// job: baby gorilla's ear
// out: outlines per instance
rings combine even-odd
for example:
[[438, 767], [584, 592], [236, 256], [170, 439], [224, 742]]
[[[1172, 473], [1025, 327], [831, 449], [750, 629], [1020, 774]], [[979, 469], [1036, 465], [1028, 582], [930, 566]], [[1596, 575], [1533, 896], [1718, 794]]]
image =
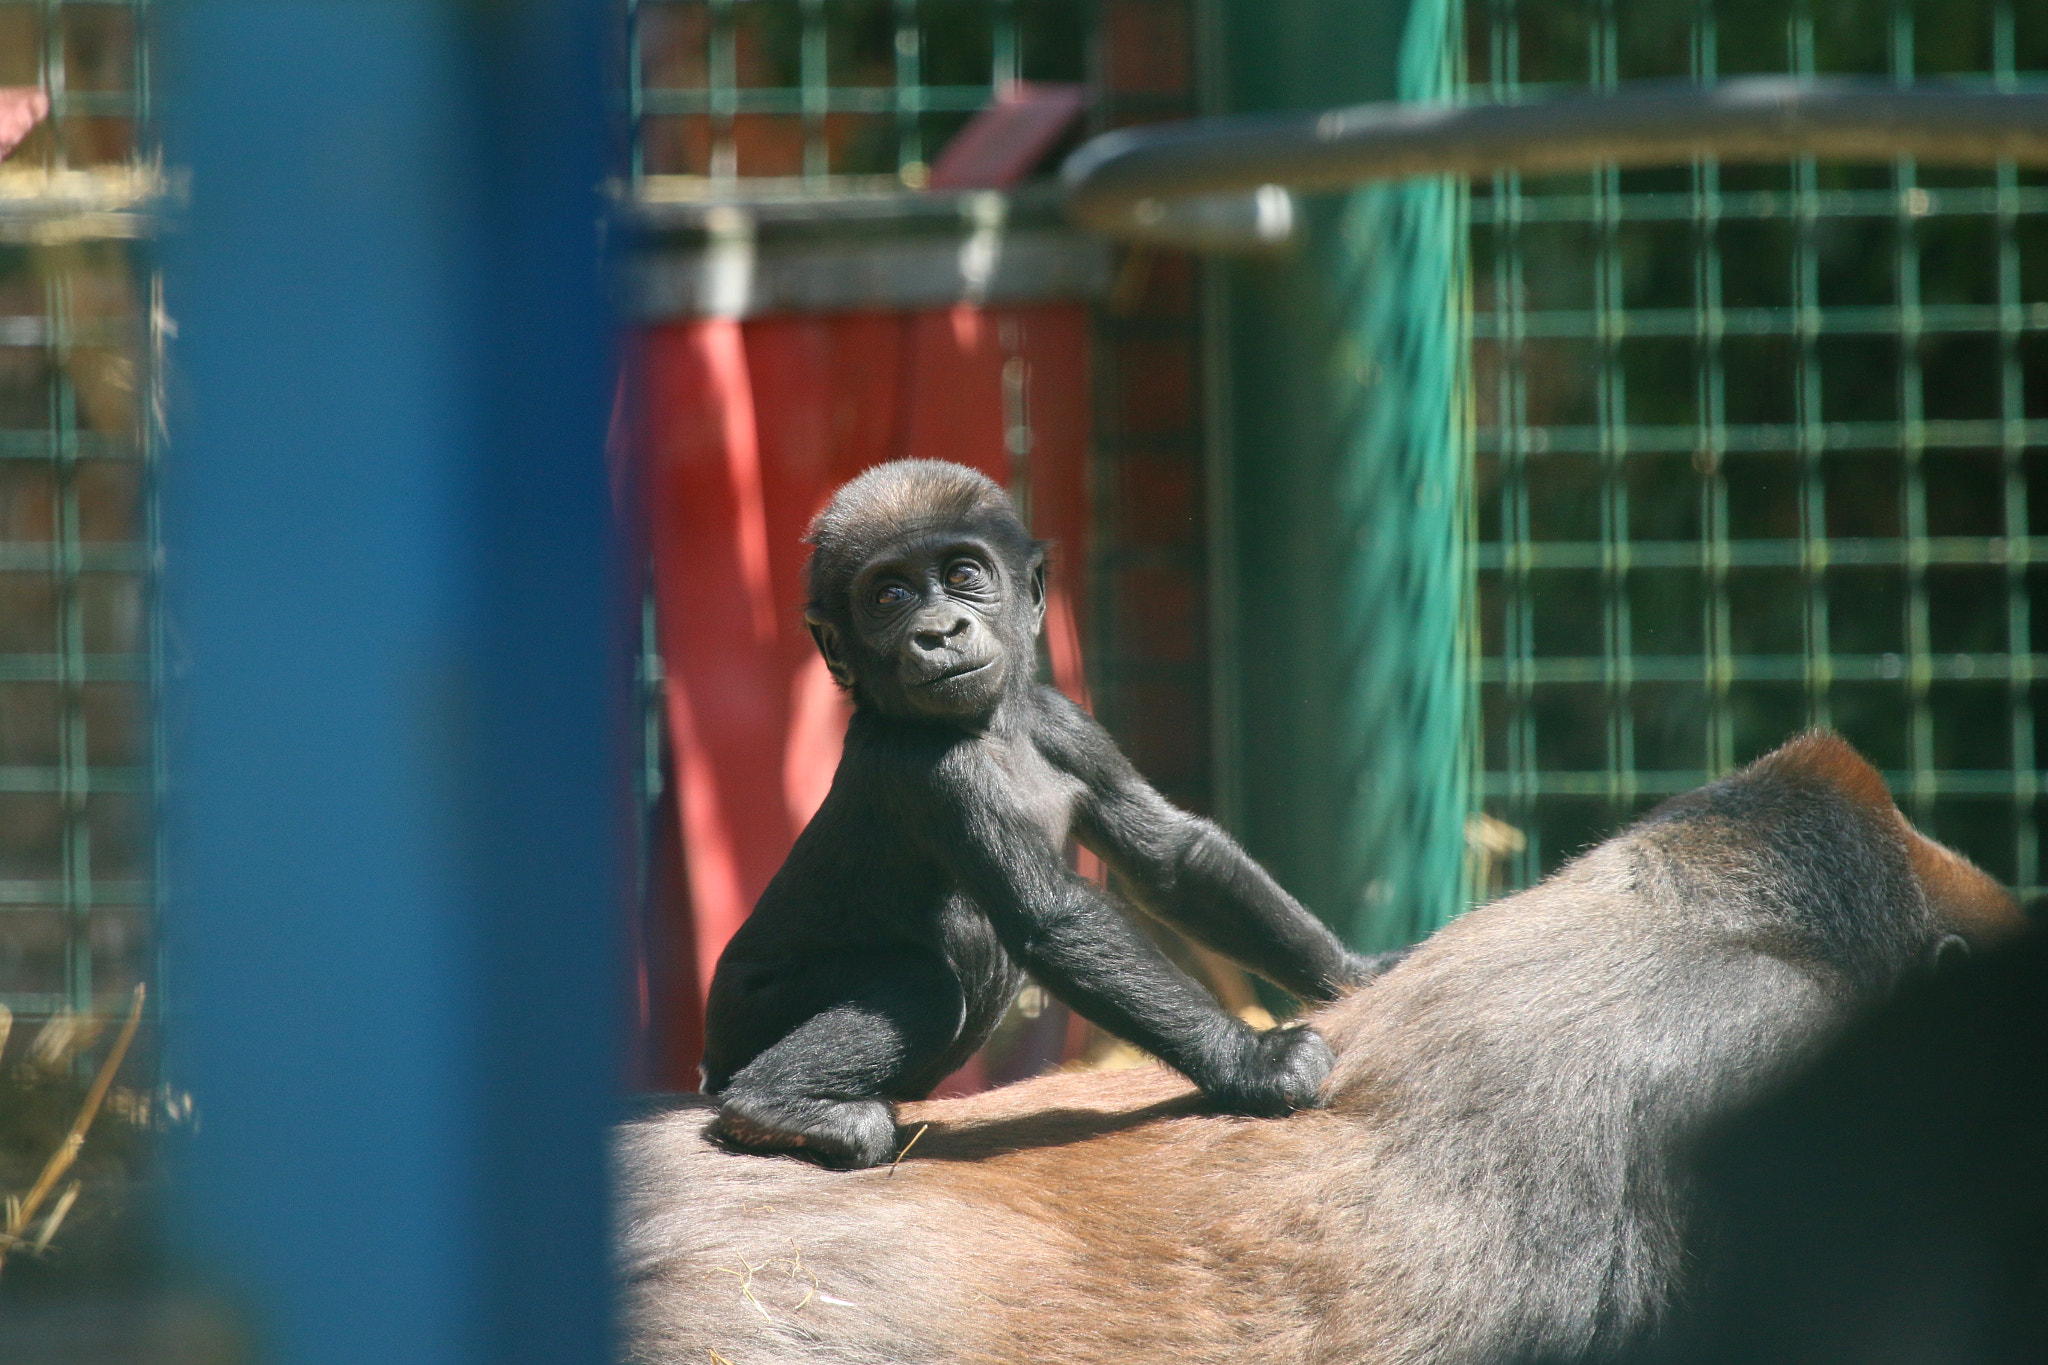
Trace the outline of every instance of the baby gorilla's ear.
[[840, 687], [850, 689], [854, 682], [854, 672], [844, 656], [837, 625], [814, 609], [805, 612], [805, 622], [832, 678]]

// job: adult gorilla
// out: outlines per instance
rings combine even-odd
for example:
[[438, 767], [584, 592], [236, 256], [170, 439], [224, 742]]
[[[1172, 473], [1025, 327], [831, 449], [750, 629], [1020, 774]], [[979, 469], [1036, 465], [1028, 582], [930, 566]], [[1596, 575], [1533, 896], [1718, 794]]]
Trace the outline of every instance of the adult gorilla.
[[1875, 772], [1835, 736], [1816, 733], [1657, 811], [1532, 889], [1465, 915], [1376, 982], [1312, 1016], [1338, 1055], [1327, 1107], [1261, 1123], [1220, 1115], [1164, 1070], [1058, 1075], [965, 1099], [908, 1106], [903, 1119], [933, 1126], [899, 1167], [849, 1174], [735, 1156], [704, 1141], [702, 1111], [685, 1106], [626, 1126], [620, 1147], [621, 1265], [630, 1358], [647, 1365], [689, 1362], [1067, 1362], [1071, 1365], [1166, 1365], [1234, 1361], [1364, 1365], [1608, 1359], [1641, 1339], [1689, 1282], [1684, 1240], [1693, 1205], [1678, 1158], [1699, 1130], [1801, 1062], [1857, 1005], [1883, 997], [1916, 965], [1944, 954], [1950, 937], [1993, 938], [2021, 921], [2011, 897], [1963, 859], [1911, 830]]
[[1085, 712], [1037, 679], [1036, 639], [1045, 609], [1044, 557], [999, 487], [975, 471], [945, 462], [901, 461], [873, 468], [842, 488], [812, 525], [808, 623], [832, 673], [856, 707], [830, 793], [720, 960], [708, 1001], [704, 1087], [722, 1100], [716, 1131], [732, 1146], [801, 1153], [836, 1167], [870, 1167], [899, 1150], [892, 1101], [921, 1098], [984, 1042], [1018, 991], [1023, 970], [1086, 1018], [1169, 1062], [1229, 1112], [1273, 1116], [1316, 1104], [1332, 1058], [1322, 1038], [1302, 1027], [1257, 1032], [1227, 1013], [1129, 922], [1114, 899], [1067, 868], [1069, 836], [1101, 855], [1144, 908], [1306, 1001], [1325, 1002], [1372, 974], [1377, 962], [1353, 956], [1213, 824], [1168, 805]]

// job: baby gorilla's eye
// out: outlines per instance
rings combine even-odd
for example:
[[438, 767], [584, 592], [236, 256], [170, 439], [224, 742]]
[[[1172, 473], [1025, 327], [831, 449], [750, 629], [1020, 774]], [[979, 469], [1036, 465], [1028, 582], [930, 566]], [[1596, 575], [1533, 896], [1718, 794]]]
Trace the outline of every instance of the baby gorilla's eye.
[[962, 560], [950, 565], [946, 573], [946, 581], [949, 586], [961, 588], [981, 585], [983, 578], [981, 567], [971, 561]]
[[909, 600], [913, 594], [902, 584], [885, 584], [875, 591], [874, 600], [877, 605], [885, 607], [897, 606]]

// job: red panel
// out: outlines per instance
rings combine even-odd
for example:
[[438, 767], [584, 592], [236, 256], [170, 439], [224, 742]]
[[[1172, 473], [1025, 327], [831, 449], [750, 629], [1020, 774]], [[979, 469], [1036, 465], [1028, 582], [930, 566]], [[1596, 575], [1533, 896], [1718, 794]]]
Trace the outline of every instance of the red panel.
[[911, 350], [904, 388], [906, 404], [900, 447], [895, 453], [901, 457], [948, 460], [974, 467], [1000, 482], [1008, 482], [1008, 462], [1003, 450], [1004, 420], [1000, 374], [1005, 355], [999, 339], [998, 315], [963, 304], [949, 309], [918, 312], [907, 317]]
[[1046, 635], [1057, 684], [1085, 706], [1088, 701], [1081, 657], [1088, 572], [1090, 510], [1088, 320], [1078, 308], [1053, 306], [1015, 310], [1007, 316], [1017, 333], [1018, 351], [1026, 362], [1026, 406], [1031, 434], [1030, 491], [1034, 533], [1052, 543], [1051, 574], [1053, 594]]
[[1037, 166], [1086, 111], [1087, 92], [1083, 85], [1015, 82], [1005, 88], [947, 143], [931, 168], [928, 184], [933, 189], [1002, 188], [1019, 182]]

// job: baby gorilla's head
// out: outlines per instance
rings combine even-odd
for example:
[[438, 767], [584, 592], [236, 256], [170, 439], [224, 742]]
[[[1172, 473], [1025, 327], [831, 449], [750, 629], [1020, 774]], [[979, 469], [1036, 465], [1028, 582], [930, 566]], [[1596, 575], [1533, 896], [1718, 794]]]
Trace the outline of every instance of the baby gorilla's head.
[[876, 466], [842, 487], [810, 526], [808, 625], [834, 678], [851, 691], [857, 704], [891, 715], [973, 723], [986, 718], [1011, 688], [1029, 685], [1036, 675], [1035, 641], [1045, 610], [1044, 548], [1027, 533], [1003, 489], [977, 471], [946, 462], [906, 460]]

